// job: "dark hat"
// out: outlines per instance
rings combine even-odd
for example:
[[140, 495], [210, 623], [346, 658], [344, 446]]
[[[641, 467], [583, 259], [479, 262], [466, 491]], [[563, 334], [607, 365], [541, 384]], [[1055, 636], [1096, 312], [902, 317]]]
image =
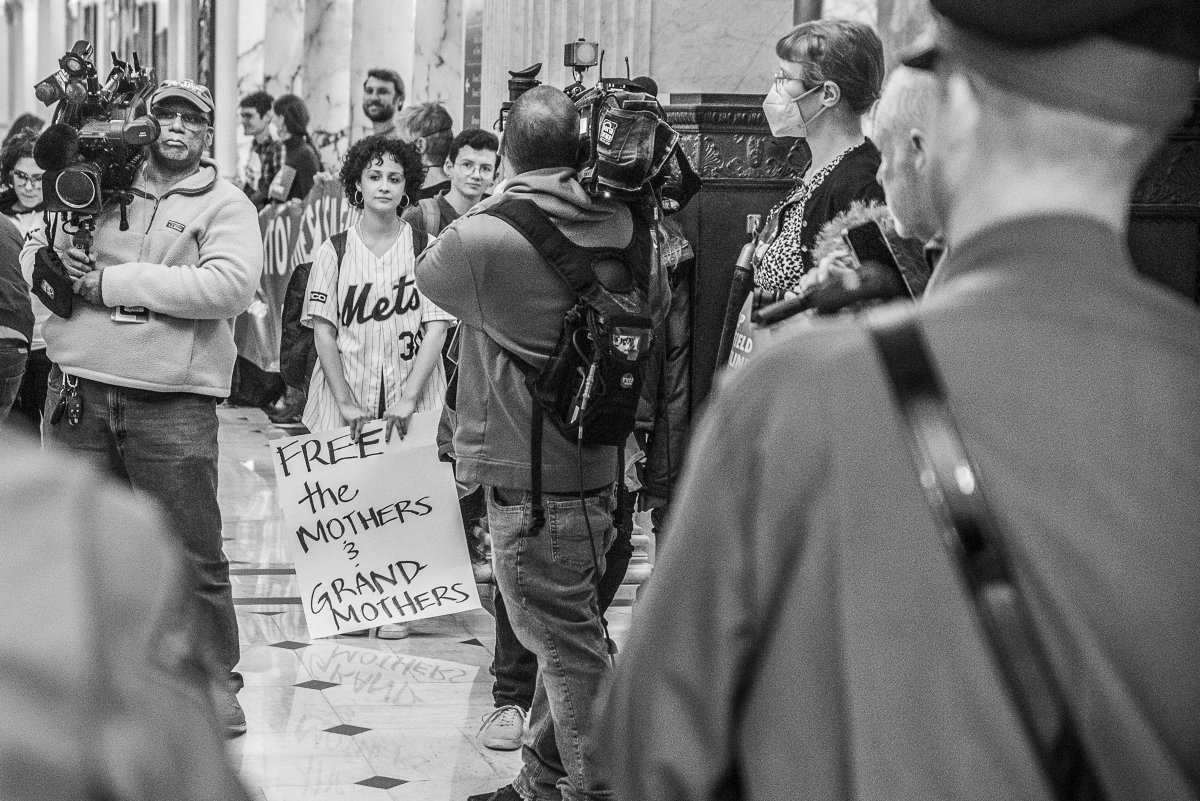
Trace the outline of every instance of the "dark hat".
[[164, 80], [150, 97], [150, 106], [169, 98], [177, 98], [187, 101], [202, 111], [211, 114], [215, 109], [211, 93], [207, 87], [189, 80]]
[[1187, 113], [1197, 81], [1197, 65], [1200, 61], [1200, 3], [1195, 0], [1040, 0], [931, 0], [937, 22], [933, 36], [902, 59], [907, 66], [929, 70], [941, 61], [957, 63], [1005, 89], [1047, 105], [1124, 123], [1158, 124], [1175, 121]]

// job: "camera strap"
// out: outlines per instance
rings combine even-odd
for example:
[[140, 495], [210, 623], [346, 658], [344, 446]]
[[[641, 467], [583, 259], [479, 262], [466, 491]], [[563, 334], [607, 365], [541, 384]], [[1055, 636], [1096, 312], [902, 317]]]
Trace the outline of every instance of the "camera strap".
[[948, 404], [946, 394], [917, 321], [909, 315], [894, 323], [870, 326], [869, 331], [890, 382], [905, 439], [945, 545], [970, 596], [1009, 695], [1054, 797], [1060, 801], [1103, 801], [1106, 797], [1087, 752], [1066, 696], [1053, 670], [1005, 545], [1002, 527], [984, 495], [979, 472], [968, 454]]

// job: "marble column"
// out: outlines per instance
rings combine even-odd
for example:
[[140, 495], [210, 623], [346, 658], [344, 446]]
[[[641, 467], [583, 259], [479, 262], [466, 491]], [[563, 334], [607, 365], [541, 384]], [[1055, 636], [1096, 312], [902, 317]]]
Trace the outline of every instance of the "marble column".
[[414, 63], [416, 11], [418, 5], [442, 5], [442, 0], [437, 2], [410, 0], [354, 0], [349, 60], [350, 67], [344, 92], [348, 91], [351, 132], [353, 141], [370, 132], [372, 126], [363, 113], [361, 105], [362, 87], [369, 69], [384, 68], [397, 71], [405, 82], [406, 92], [406, 104], [411, 104]]
[[303, 85], [305, 34], [305, 0], [266, 0], [264, 29], [267, 33], [264, 40], [262, 81], [264, 90], [277, 97], [289, 93], [302, 94]]
[[0, 130], [0, 137], [7, 133], [7, 128], [13, 117], [13, 96], [12, 89], [14, 78], [10, 62], [14, 46], [13, 39], [14, 33], [9, 24], [9, 11], [7, 2], [0, 2], [0, 60]]
[[424, 0], [417, 4], [415, 18], [412, 78], [408, 93], [409, 101], [413, 103], [436, 101], [442, 103], [451, 115], [455, 132], [463, 127], [463, 68], [464, 62], [463, 39], [463, 0]]
[[350, 100], [347, 95], [347, 86], [349, 82], [353, 1], [349, 0], [306, 0], [304, 7], [303, 97], [311, 114], [310, 132], [325, 164], [337, 163], [345, 150], [350, 126]]
[[172, 78], [177, 79], [194, 77], [197, 64], [197, 50], [194, 13], [195, 9], [192, 0], [171, 0], [169, 11], [169, 30], [171, 38], [171, 48], [169, 74], [165, 76], [157, 76], [161, 79]]
[[215, 132], [213, 154], [222, 176], [232, 179], [237, 173], [237, 145], [238, 115], [237, 109], [239, 24], [239, 3], [227, 1], [216, 4], [215, 13], [215, 47], [213, 69], [214, 128]]
[[263, 87], [264, 75], [264, 56], [267, 34], [267, 8], [262, 2], [240, 2], [238, 12], [237, 53], [237, 95], [239, 99], [244, 96]]
[[66, 42], [67, 0], [41, 0], [37, 5], [38, 15], [36, 76], [36, 82], [59, 68], [58, 60], [73, 42]]

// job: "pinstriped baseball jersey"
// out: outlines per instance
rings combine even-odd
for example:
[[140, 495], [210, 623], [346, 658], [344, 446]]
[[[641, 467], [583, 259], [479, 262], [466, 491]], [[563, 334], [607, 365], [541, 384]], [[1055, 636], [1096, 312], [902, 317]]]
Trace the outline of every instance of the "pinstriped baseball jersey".
[[[404, 224], [396, 241], [381, 259], [364, 244], [356, 226], [349, 228], [344, 256], [339, 270], [333, 244], [325, 240], [315, 254], [306, 291], [306, 304], [302, 323], [311, 327], [314, 316], [334, 323], [343, 371], [357, 404], [372, 415], [379, 415], [381, 393], [386, 407], [398, 401], [422, 339], [422, 324], [434, 321], [455, 322], [454, 318], [421, 296], [416, 289], [414, 273], [415, 259], [411, 226]], [[311, 431], [318, 432], [346, 425], [329, 388], [319, 359], [314, 368], [302, 421]], [[440, 357], [416, 408], [419, 412], [439, 407], [445, 392], [445, 376]]]

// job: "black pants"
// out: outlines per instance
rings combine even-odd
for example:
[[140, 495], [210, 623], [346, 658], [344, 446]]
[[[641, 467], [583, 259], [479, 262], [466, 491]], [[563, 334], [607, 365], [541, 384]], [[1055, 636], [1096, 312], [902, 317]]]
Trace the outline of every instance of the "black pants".
[[[521, 644], [512, 629], [502, 596], [497, 586], [494, 597], [496, 636], [494, 661], [495, 681], [493, 687], [493, 696], [496, 709], [513, 704], [528, 712], [534, 694], [537, 669], [537, 657]], [[634, 494], [627, 493], [622, 507], [617, 509], [614, 516], [616, 537], [606, 556], [606, 569], [596, 591], [602, 616], [607, 611], [620, 587], [626, 573], [633, 551], [632, 540]]]

